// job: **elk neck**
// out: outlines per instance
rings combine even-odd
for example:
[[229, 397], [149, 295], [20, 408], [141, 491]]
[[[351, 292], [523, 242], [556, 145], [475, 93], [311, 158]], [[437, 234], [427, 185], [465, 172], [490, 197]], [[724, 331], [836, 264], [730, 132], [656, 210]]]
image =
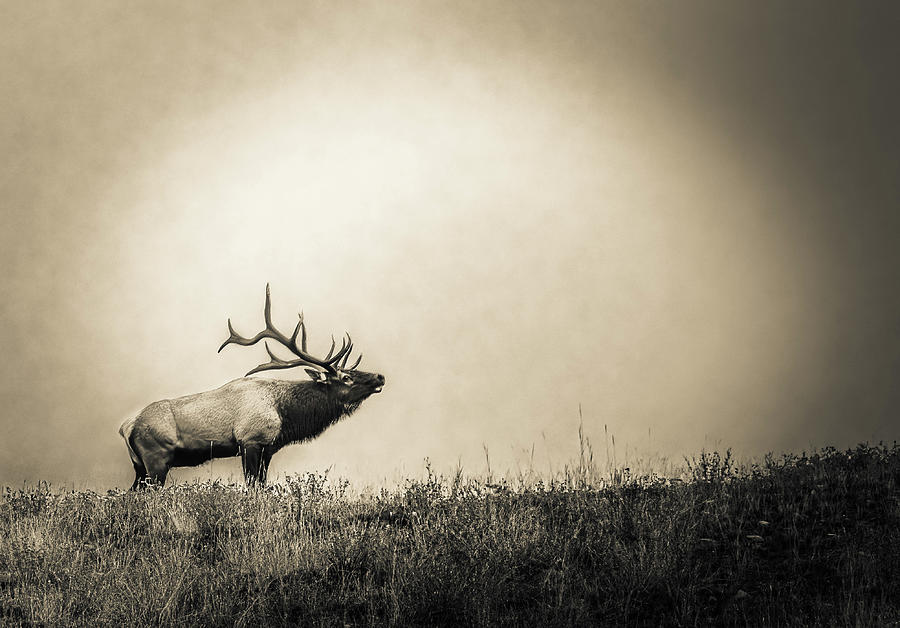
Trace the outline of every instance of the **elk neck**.
[[285, 445], [314, 438], [340, 419], [354, 411], [360, 404], [346, 405], [329, 393], [329, 388], [310, 381], [295, 382], [280, 380], [272, 380], [276, 408], [282, 420], [282, 429], [274, 444], [279, 448]]

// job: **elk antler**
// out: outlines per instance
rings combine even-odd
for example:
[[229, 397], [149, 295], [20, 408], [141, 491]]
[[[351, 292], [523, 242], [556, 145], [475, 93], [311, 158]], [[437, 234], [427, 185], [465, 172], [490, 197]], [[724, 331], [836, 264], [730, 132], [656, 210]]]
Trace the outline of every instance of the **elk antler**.
[[[302, 365], [316, 367], [333, 375], [337, 374], [338, 370], [353, 370], [360, 364], [361, 354], [352, 368], [346, 369], [345, 367], [353, 346], [352, 339], [346, 333], [346, 339], [342, 339], [342, 348], [333, 354], [336, 344], [332, 336], [332, 346], [324, 359], [319, 359], [307, 353], [307, 335], [302, 312], [299, 316], [299, 320], [291, 336], [287, 337], [275, 328], [271, 319], [271, 310], [270, 287], [266, 284], [266, 298], [264, 310], [265, 329], [261, 331], [251, 338], [246, 338], [235, 333], [229, 317], [228, 328], [230, 336], [219, 348], [219, 352], [229, 344], [250, 346], [265, 338], [275, 340], [296, 355], [298, 359], [284, 360], [276, 356], [269, 347], [268, 342], [264, 344], [271, 361], [259, 365], [246, 374], [250, 375], [263, 370], [284, 369]], [[300, 347], [296, 343], [299, 335], [301, 342]]]

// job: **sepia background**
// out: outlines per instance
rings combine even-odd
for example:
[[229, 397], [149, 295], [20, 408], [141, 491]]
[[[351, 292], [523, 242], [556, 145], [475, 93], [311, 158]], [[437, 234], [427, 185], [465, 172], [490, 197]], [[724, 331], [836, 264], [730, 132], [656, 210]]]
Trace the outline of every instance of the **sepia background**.
[[[218, 349], [228, 316], [244, 335], [261, 329], [264, 285], [271, 282], [275, 323], [289, 330], [303, 308], [313, 350], [325, 353], [331, 334], [350, 333], [365, 356], [361, 367], [386, 374], [386, 390], [312, 443], [287, 449], [273, 460], [274, 475], [325, 469], [363, 483], [391, 482], [423, 468], [485, 470], [485, 447], [494, 471], [559, 468], [578, 453], [579, 406], [598, 461], [605, 464], [607, 435], [615, 435], [617, 460], [678, 461], [703, 449], [731, 447], [741, 456], [897, 438], [900, 400], [900, 276], [898, 20], [892, 3], [750, 2], [230, 2], [40, 2], [0, 1], [0, 312], [0, 484], [49, 481], [102, 488], [128, 485], [134, 475], [117, 426], [153, 400], [215, 388], [266, 359], [262, 347]], [[233, 459], [170, 475], [176, 480], [238, 475]]]

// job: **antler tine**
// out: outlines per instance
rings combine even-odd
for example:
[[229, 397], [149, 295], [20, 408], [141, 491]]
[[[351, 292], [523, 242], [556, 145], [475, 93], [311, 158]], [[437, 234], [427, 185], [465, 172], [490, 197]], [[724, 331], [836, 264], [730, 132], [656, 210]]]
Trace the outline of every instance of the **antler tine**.
[[307, 334], [304, 322], [303, 312], [301, 311], [299, 315], [301, 332], [301, 348], [303, 352], [307, 352]]
[[351, 371], [356, 369], [359, 365], [361, 362], [363, 356], [360, 354], [357, 359], [355, 363], [348, 369], [344, 369], [342, 366], [342, 370], [347, 370]]
[[342, 346], [336, 355], [332, 357], [332, 361], [333, 360], [337, 361], [341, 355], [345, 355], [352, 347], [352, 342], [349, 342], [342, 337]]
[[266, 325], [267, 329], [272, 329], [273, 327], [271, 319], [271, 306], [270, 289], [270, 285], [268, 282], [266, 285], [266, 296], [264, 310], [264, 318]]
[[342, 358], [349, 353], [352, 348], [352, 340], [348, 332], [346, 335], [346, 343], [342, 338], [342, 348], [334, 356], [327, 360], [327, 363], [332, 366], [338, 362]]
[[292, 347], [296, 347], [296, 341], [300, 331], [304, 326], [302, 315], [301, 315], [299, 320], [294, 330], [290, 339]]
[[349, 351], [344, 355], [343, 359], [340, 364], [340, 370], [345, 370], [346, 364], [348, 360], [350, 355], [350, 351]]
[[[347, 352], [344, 357], [340, 365], [340, 370], [347, 370], [346, 365], [352, 352], [352, 340], [348, 346]], [[348, 336], [349, 339], [349, 333]]]
[[332, 342], [332, 345], [324, 359], [325, 362], [329, 361], [334, 351], [336, 345], [335, 340], [333, 334], [331, 338]]
[[229, 318], [227, 322], [228, 329], [230, 336], [229, 338], [225, 340], [219, 348], [217, 352], [221, 352], [224, 347], [231, 343], [240, 344], [245, 344], [241, 341], [247, 340], [239, 336], [234, 330], [230, 318]]
[[324, 359], [327, 363], [333, 364], [336, 359], [340, 359], [340, 355], [346, 348], [346, 339], [342, 337], [342, 344], [341, 348], [338, 352], [337, 357], [334, 352], [335, 346], [335, 341], [332, 335], [332, 346], [328, 353]]

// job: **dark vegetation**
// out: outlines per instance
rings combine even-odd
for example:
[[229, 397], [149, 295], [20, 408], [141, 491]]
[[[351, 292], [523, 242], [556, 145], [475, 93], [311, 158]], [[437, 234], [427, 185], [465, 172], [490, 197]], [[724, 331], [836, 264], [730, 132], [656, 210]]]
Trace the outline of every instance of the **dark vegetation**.
[[282, 485], [257, 490], [214, 483], [175, 486], [136, 493], [58, 492], [45, 485], [6, 491], [0, 499], [0, 625], [339, 625], [647, 625], [882, 625], [900, 623], [900, 448], [896, 445], [767, 458], [762, 464], [736, 469], [729, 455], [705, 454], [689, 462], [683, 479], [633, 478], [619, 471], [604, 482], [582, 464], [552, 480], [494, 481], [432, 475], [390, 492], [351, 494], [348, 485], [313, 474], [291, 479]]

